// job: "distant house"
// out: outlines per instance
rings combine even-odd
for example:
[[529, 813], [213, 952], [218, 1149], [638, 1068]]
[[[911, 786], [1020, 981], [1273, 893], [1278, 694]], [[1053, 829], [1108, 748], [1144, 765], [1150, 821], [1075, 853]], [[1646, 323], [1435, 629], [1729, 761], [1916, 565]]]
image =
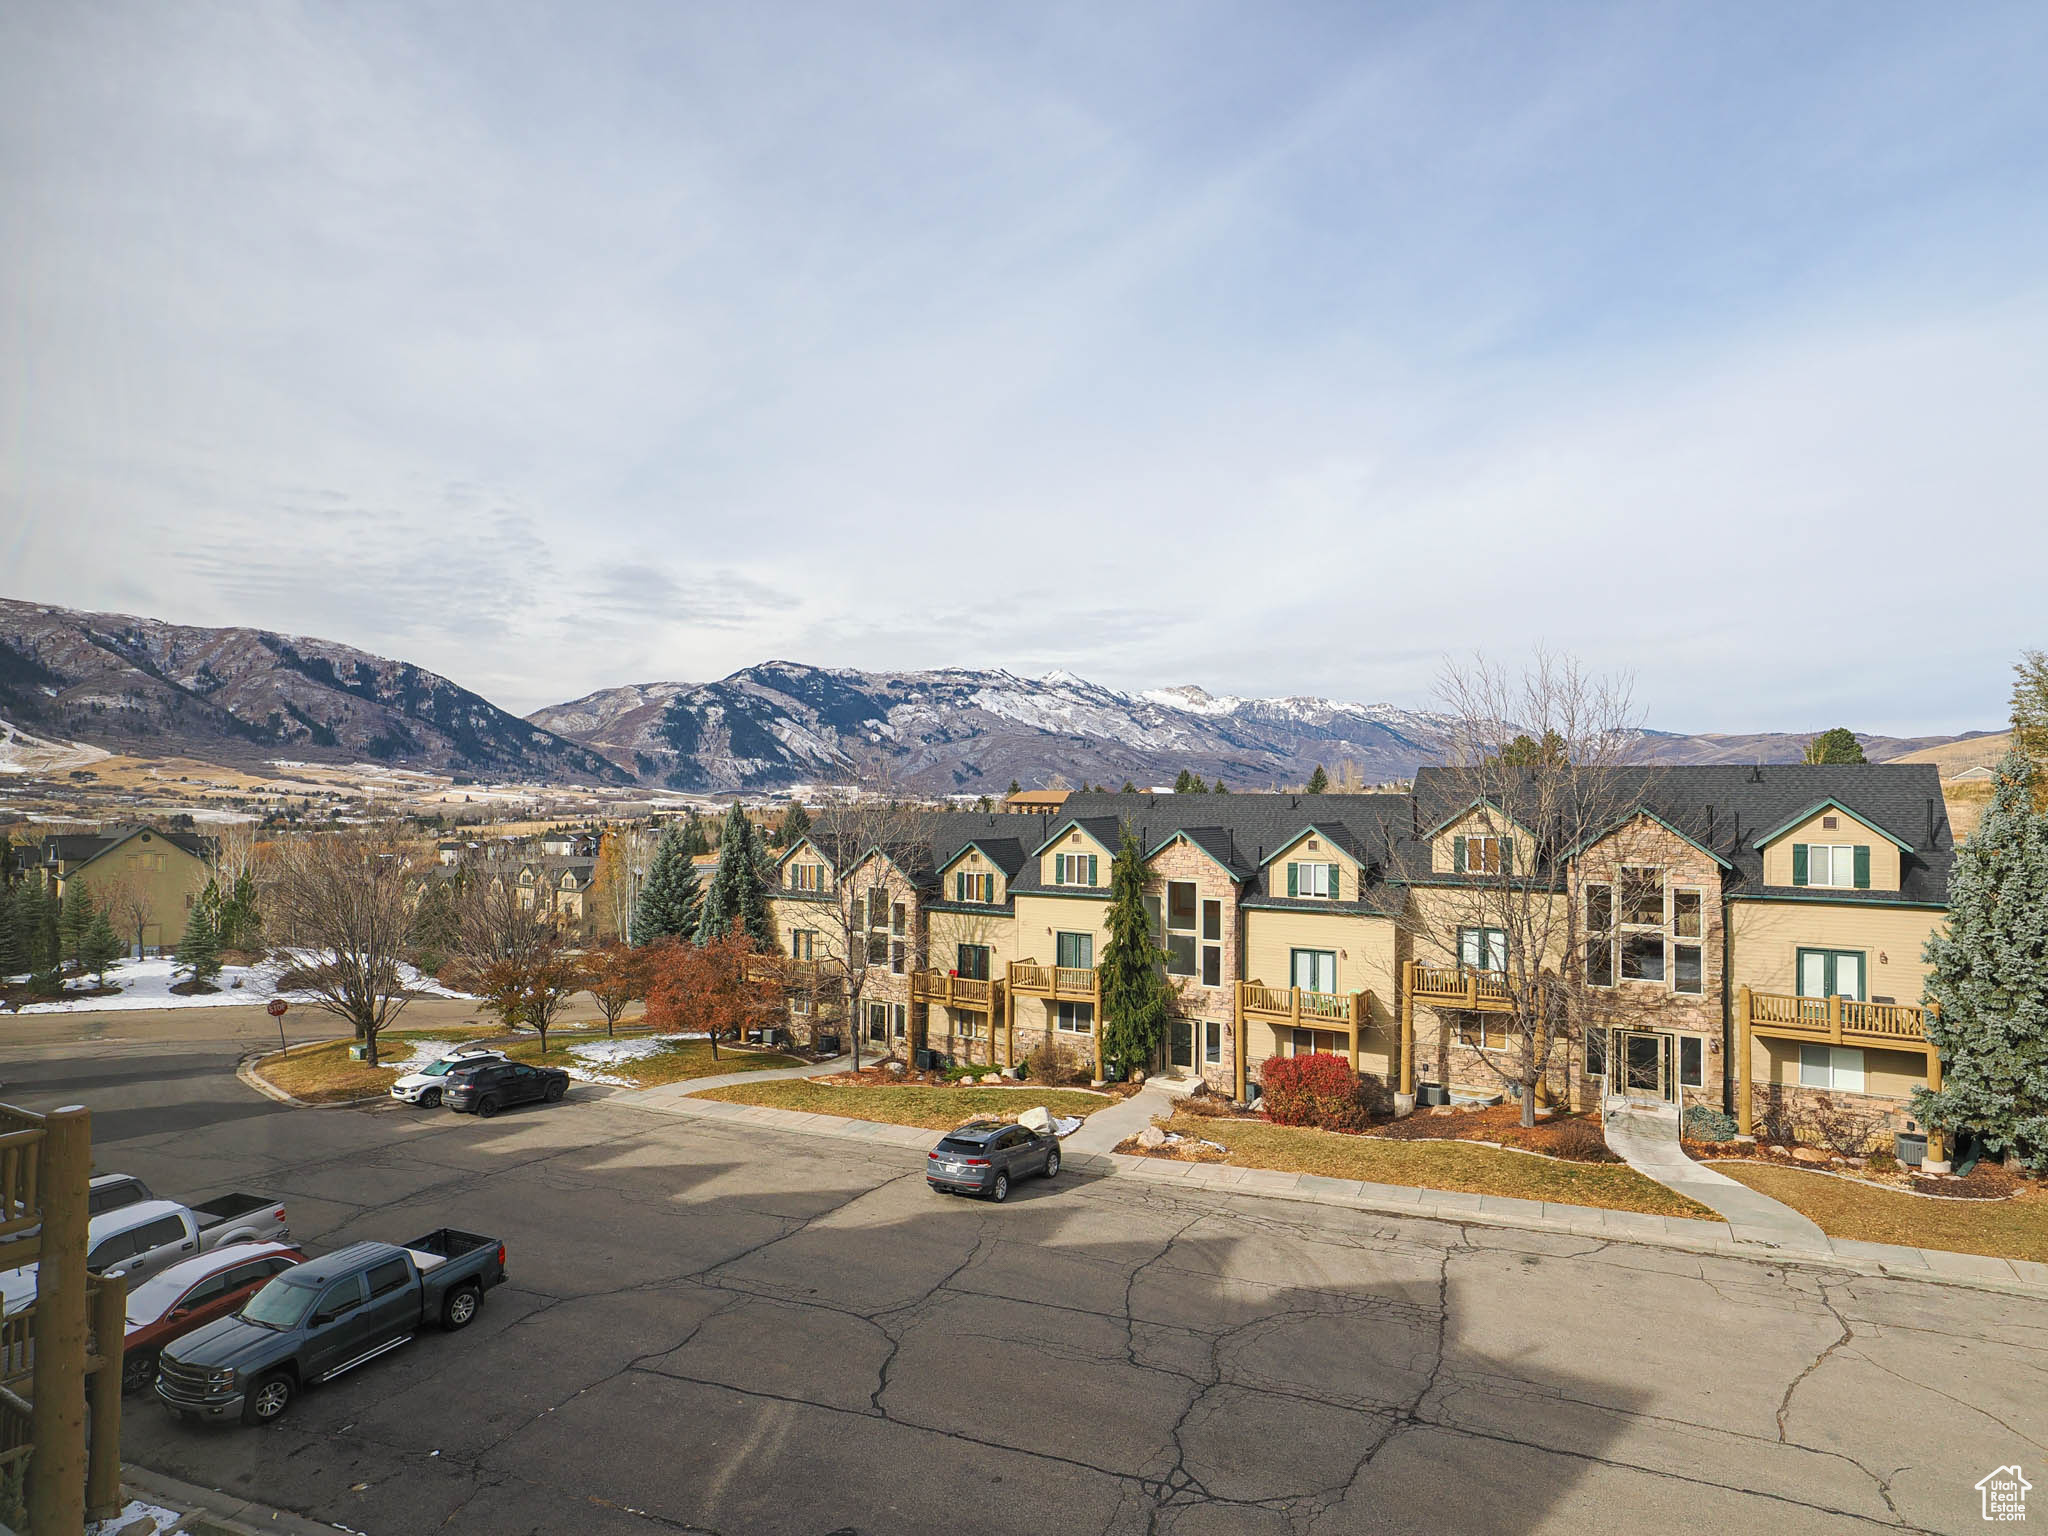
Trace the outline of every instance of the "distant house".
[[1992, 766], [1980, 764], [1970, 767], [1948, 776], [1946, 782], [1955, 783], [1993, 781], [1996, 777], [1996, 771]]
[[101, 834], [54, 835], [44, 840], [41, 865], [62, 897], [74, 880], [84, 885], [97, 905], [115, 904], [115, 926], [140, 954], [173, 950], [183, 937], [187, 913], [210, 877], [215, 846], [212, 839], [192, 833], [137, 827]]
[[1043, 814], [1057, 813], [1062, 809], [1070, 791], [1053, 789], [1024, 790], [1006, 796], [1002, 803], [1003, 809], [1008, 812]]

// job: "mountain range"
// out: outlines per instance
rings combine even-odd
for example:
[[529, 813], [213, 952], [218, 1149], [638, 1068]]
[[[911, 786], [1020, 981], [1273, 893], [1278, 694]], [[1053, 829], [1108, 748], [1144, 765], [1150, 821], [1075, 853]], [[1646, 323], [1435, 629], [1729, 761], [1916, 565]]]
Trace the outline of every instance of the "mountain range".
[[[0, 729], [115, 751], [247, 764], [280, 757], [339, 762], [361, 761], [507, 779], [646, 785], [713, 794], [833, 780], [876, 763], [907, 791], [1002, 794], [1010, 784], [1168, 782], [1183, 768], [1246, 790], [1303, 782], [1318, 764], [1356, 763], [1368, 783], [1401, 779], [1443, 756], [1453, 722], [1432, 712], [1311, 697], [1219, 697], [1192, 685], [1126, 693], [1059, 671], [1031, 679], [1000, 670], [857, 671], [770, 660], [708, 683], [655, 682], [608, 688], [519, 718], [434, 672], [334, 643], [244, 627], [212, 629], [0, 599]], [[1797, 762], [1809, 738], [1802, 734], [1698, 735], [1653, 731], [1642, 733], [1642, 757], [1665, 762]], [[1881, 761], [1962, 737], [1862, 738], [1869, 757]]]

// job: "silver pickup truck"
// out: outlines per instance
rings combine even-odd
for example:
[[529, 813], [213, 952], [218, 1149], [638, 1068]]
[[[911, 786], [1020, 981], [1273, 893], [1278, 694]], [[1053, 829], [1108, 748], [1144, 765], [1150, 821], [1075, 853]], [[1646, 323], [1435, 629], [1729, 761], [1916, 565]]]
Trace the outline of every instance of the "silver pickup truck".
[[231, 1243], [282, 1240], [290, 1236], [284, 1202], [239, 1191], [190, 1207], [166, 1200], [150, 1200], [118, 1208], [90, 1221], [87, 1269], [93, 1273], [125, 1276], [132, 1287], [174, 1263]]

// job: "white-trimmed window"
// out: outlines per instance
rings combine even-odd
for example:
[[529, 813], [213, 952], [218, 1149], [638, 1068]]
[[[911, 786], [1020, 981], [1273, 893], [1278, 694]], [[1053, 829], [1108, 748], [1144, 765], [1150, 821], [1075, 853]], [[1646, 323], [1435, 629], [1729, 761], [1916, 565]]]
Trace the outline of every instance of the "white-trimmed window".
[[1204, 1059], [1206, 1064], [1213, 1065], [1220, 1064], [1222, 1060], [1222, 1024], [1216, 1020], [1208, 1020], [1203, 1022], [1204, 1042]]
[[1859, 1048], [1811, 1044], [1800, 1044], [1799, 1086], [1842, 1092], [1861, 1093], [1865, 1091], [1864, 1052]]
[[1869, 846], [1813, 843], [1793, 845], [1794, 885], [1849, 889], [1869, 888]]
[[789, 866], [789, 889], [793, 891], [814, 893], [822, 890], [823, 865], [811, 863], [794, 863]]
[[1491, 834], [1460, 834], [1452, 838], [1453, 872], [1489, 875], [1513, 872], [1513, 840]]
[[1063, 1002], [1056, 1005], [1055, 1027], [1058, 1032], [1073, 1034], [1092, 1034], [1094, 1027], [1094, 1009], [1091, 1003]]
[[962, 870], [955, 872], [955, 888], [954, 899], [961, 903], [993, 904], [995, 900], [995, 877], [993, 873], [979, 873]]
[[1480, 1014], [1460, 1013], [1456, 1031], [1459, 1044], [1470, 1048], [1486, 1050], [1501, 1050], [1506, 1048], [1508, 1041], [1506, 1023], [1496, 1017]]
[[1341, 866], [1335, 863], [1290, 861], [1287, 866], [1288, 896], [1293, 897], [1305, 897], [1335, 899], [1342, 895]]
[[1611, 988], [1616, 980], [1614, 887], [1609, 883], [1589, 883], [1584, 890], [1585, 964], [1586, 983], [1590, 987]]
[[1459, 931], [1459, 960], [1461, 967], [1469, 970], [1504, 974], [1508, 964], [1507, 936], [1504, 929], [1486, 927], [1462, 927]]
[[1678, 1063], [1678, 1079], [1680, 1086], [1698, 1088], [1704, 1086], [1705, 1041], [1701, 1036], [1681, 1035], [1677, 1037]]
[[1073, 885], [1091, 887], [1097, 885], [1098, 855], [1090, 853], [1061, 853], [1054, 856], [1054, 884], [1059, 885]]
[[1700, 889], [1676, 888], [1671, 892], [1671, 988], [1676, 993], [1698, 995], [1704, 993], [1704, 894]]
[[817, 934], [814, 930], [798, 929], [791, 932], [791, 958], [801, 961], [811, 961], [815, 959], [815, 950]]

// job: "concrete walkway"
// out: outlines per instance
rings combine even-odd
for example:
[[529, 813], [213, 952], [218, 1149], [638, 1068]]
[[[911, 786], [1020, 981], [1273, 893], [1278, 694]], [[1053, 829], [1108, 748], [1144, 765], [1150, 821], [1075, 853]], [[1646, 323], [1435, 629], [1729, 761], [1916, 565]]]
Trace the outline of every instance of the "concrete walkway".
[[1727, 1222], [1735, 1243], [1799, 1253], [1822, 1254], [1830, 1252], [1830, 1241], [1815, 1223], [1792, 1208], [1691, 1159], [1681, 1148], [1676, 1113], [1662, 1114], [1614, 1106], [1602, 1112], [1606, 1144], [1636, 1172], [1715, 1211]]
[[725, 1073], [680, 1081], [651, 1088], [626, 1092], [618, 1096], [618, 1101], [646, 1108], [660, 1108], [665, 1100], [683, 1097], [705, 1090], [743, 1084], [822, 1076], [849, 1070], [851, 1057], [843, 1053], [836, 1057], [791, 1068], [766, 1069]]
[[[1620, 1241], [1771, 1263], [1806, 1263], [1855, 1272], [1961, 1285], [2048, 1300], [2048, 1263], [1828, 1238], [1814, 1227], [1810, 1241], [1777, 1243], [1770, 1237], [1738, 1239], [1731, 1224], [1512, 1198], [1113, 1153], [1075, 1144], [1086, 1131], [1097, 1130], [1090, 1145], [1113, 1146], [1166, 1108], [1169, 1093], [1142, 1093], [1096, 1113], [1066, 1143], [1065, 1170], [1086, 1177], [1129, 1178], [1223, 1201], [1241, 1195], [1464, 1224], [1541, 1231], [1600, 1241]], [[690, 1097], [712, 1079], [640, 1092], [611, 1094], [604, 1102], [752, 1129], [840, 1139], [922, 1152], [931, 1145], [931, 1130]], [[735, 1075], [739, 1081], [767, 1079], [766, 1072]], [[816, 1075], [808, 1070], [781, 1075]]]
[[1065, 1139], [1066, 1155], [1070, 1161], [1108, 1152], [1125, 1139], [1142, 1131], [1155, 1117], [1170, 1114], [1173, 1109], [1173, 1096], [1154, 1080], [1149, 1080], [1138, 1092], [1088, 1116], [1080, 1127]]

